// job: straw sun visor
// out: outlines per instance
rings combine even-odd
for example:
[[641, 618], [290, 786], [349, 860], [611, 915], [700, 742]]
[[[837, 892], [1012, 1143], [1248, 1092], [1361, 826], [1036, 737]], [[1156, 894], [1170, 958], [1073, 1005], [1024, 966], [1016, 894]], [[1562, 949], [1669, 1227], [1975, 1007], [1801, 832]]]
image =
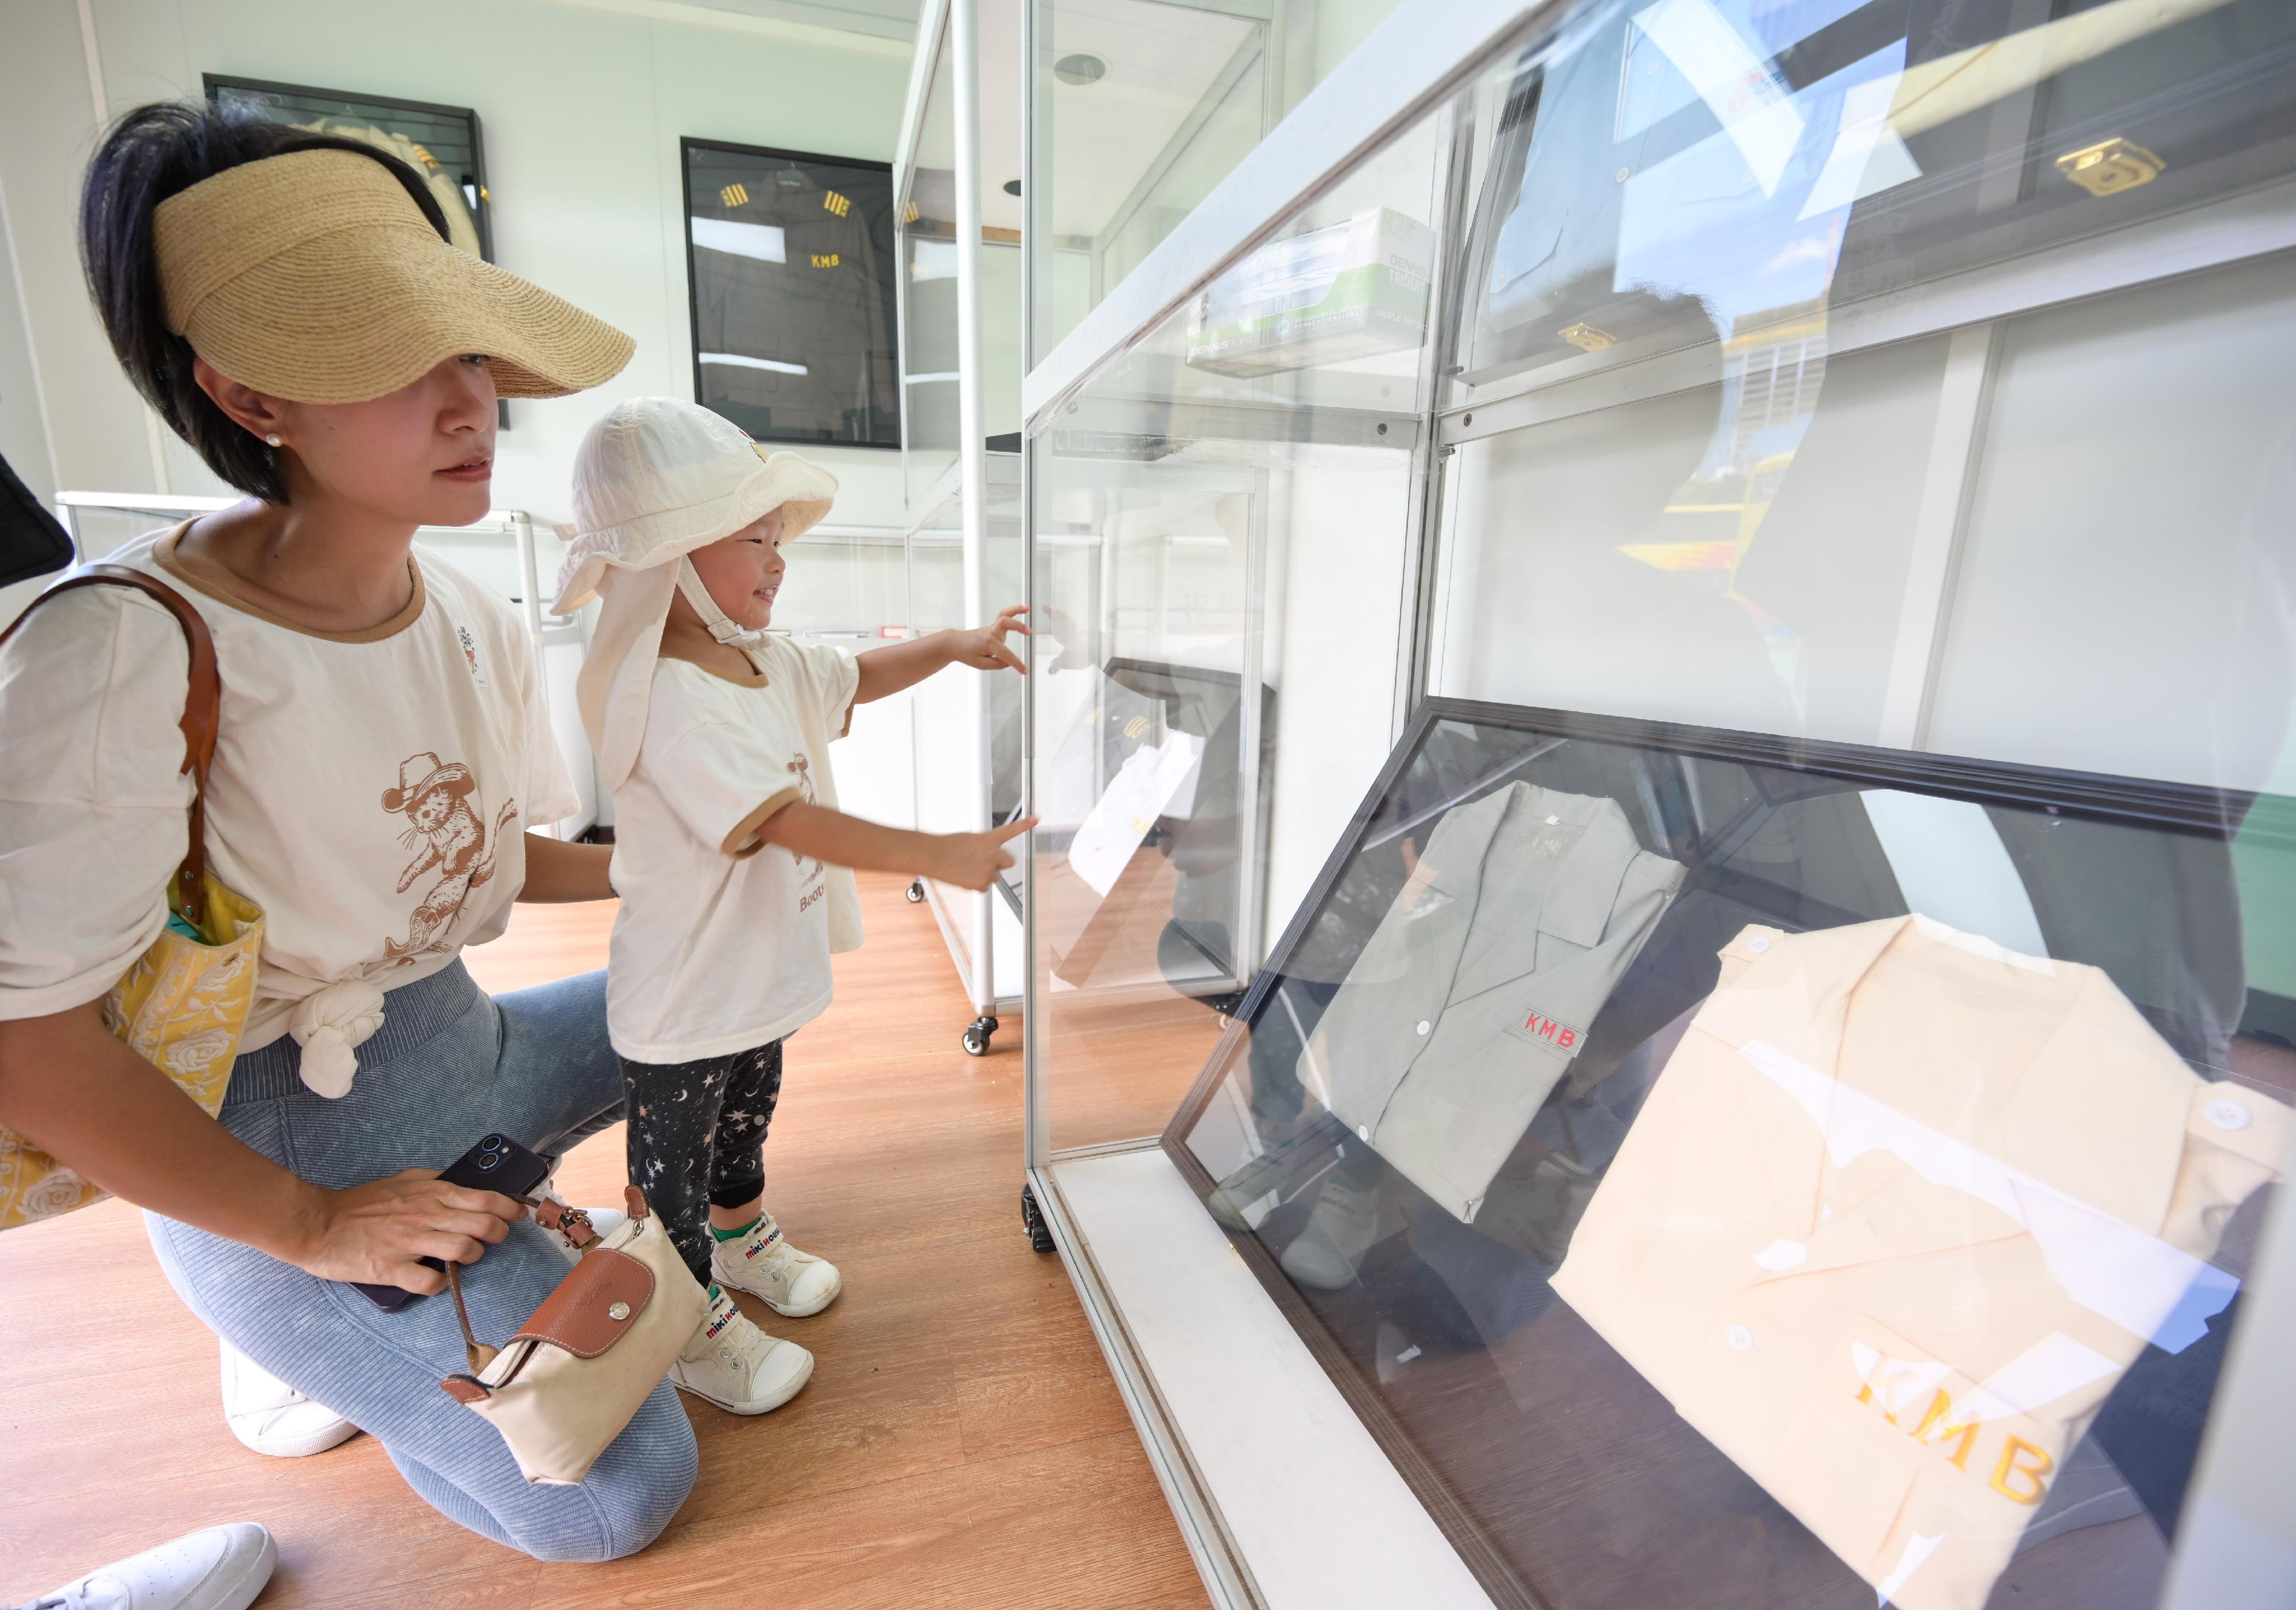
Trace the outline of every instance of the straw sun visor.
[[604, 382], [626, 366], [635, 348], [631, 337], [524, 279], [448, 245], [382, 163], [352, 152], [317, 150], [288, 153], [235, 167], [169, 197], [156, 209], [153, 235], [168, 324], [217, 371], [261, 392], [299, 402], [337, 404], [372, 400], [414, 382], [441, 361], [463, 353], [485, 354], [502, 397], [556, 398]]

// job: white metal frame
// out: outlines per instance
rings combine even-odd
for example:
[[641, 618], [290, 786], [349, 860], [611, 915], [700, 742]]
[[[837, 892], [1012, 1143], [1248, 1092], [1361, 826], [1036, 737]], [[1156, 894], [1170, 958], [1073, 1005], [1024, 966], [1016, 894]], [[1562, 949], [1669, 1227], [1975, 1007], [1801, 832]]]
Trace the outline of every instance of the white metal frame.
[[[1065, 337], [1029, 366], [1023, 382], [1023, 502], [1029, 602], [1035, 604], [1036, 434], [1093, 374], [1118, 360], [1210, 278], [1250, 251], [1367, 155], [1562, 11], [1568, 0], [1406, 0]], [[1993, 376], [2000, 320], [2012, 314], [2271, 252], [2296, 252], [2296, 185], [2282, 184], [1829, 311], [1828, 348], [1835, 353], [1934, 333], [1951, 333], [1938, 419], [1939, 449], [1922, 493], [1898, 653], [1890, 668], [1884, 743], [1921, 745]], [[2288, 1427], [2296, 1425], [2296, 1397], [2277, 1361], [2296, 1351], [2296, 1185], [2290, 1186], [2250, 1284], [2257, 1288], [2211, 1422], [2186, 1526], [2174, 1553], [2163, 1610], [2246, 1610], [2280, 1602], [2296, 1560], [2296, 1480], [2289, 1480]], [[1153, 1138], [1062, 1153], [1053, 1150], [1038, 1045], [1034, 899], [1026, 902], [1024, 1154], [1028, 1178], [1215, 1603], [1226, 1607], [1264, 1601], [1123, 1318], [1123, 1308], [1065, 1201], [1053, 1165], [1155, 1145]], [[1412, 698], [1423, 691], [1428, 628], [1439, 601], [1430, 563], [1441, 504], [1439, 463], [1456, 444], [1548, 419], [1713, 382], [1711, 361], [1616, 351], [1476, 391], [1430, 415], [1418, 443], [1421, 483], [1410, 552], [1421, 573], [1411, 592]], [[1023, 151], [1023, 194], [1036, 196], [1037, 1], [1029, 0], [1022, 36], [1029, 129]], [[1035, 357], [1033, 251], [1023, 260], [1023, 345]], [[1032, 698], [1022, 743], [1032, 800], [1037, 739]], [[1446, 188], [1452, 219], [1462, 206], [1455, 171]]]
[[[906, 216], [928, 103], [943, 52], [949, 61], [955, 161], [960, 503], [964, 546], [964, 625], [976, 629], [992, 619], [987, 592], [986, 466], [980, 276], [981, 243], [978, 0], [927, 0], [921, 17], [893, 172], [897, 214]], [[978, 1018], [994, 1019], [999, 1004], [995, 980], [994, 892], [969, 901], [967, 944], [949, 946]], [[966, 684], [970, 773], [966, 782], [975, 832], [992, 826], [988, 687], [976, 677]], [[905, 479], [911, 449], [906, 377], [908, 286], [905, 277], [898, 306]], [[936, 892], [929, 890], [937, 918], [947, 932], [953, 922]]]

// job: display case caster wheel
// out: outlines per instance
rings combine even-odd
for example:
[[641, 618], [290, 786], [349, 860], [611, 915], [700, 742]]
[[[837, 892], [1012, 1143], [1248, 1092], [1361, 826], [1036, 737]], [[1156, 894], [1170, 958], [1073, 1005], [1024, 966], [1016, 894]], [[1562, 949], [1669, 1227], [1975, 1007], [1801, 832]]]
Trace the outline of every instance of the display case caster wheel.
[[905, 891], [906, 898], [909, 903], [922, 903], [926, 897], [926, 893], [922, 879], [913, 880]]
[[985, 1015], [977, 1019], [964, 1031], [960, 1040], [966, 1054], [976, 1057], [985, 1056], [990, 1048], [990, 1037], [999, 1026], [999, 1020], [993, 1016]]
[[1039, 1254], [1055, 1251], [1055, 1244], [1037, 1203], [1031, 1187], [1024, 1186], [1021, 1195], [1021, 1204], [1024, 1229], [1030, 1238], [1032, 1249]]

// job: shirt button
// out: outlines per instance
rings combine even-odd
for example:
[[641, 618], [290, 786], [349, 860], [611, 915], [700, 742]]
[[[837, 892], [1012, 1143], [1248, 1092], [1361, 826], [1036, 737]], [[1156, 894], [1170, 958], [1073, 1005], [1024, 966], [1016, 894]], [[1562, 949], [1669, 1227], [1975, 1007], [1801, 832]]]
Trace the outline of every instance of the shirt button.
[[2233, 1131], [2248, 1127], [2251, 1118], [2249, 1109], [2239, 1102], [2226, 1097], [2210, 1102], [2203, 1110], [2203, 1115], [2211, 1125], [2220, 1129]]
[[1753, 1338], [1749, 1328], [1741, 1324], [1734, 1324], [1726, 1330], [1726, 1340], [1730, 1347], [1738, 1351], [1750, 1350], [1753, 1344]]
[[1765, 952], [1771, 947], [1771, 941], [1768, 936], [1757, 934], [1748, 940], [1748, 949], [1758, 954]]
[[1359, 1137], [1367, 1146], [1370, 1142], [1370, 1132], [1367, 1126], [1359, 1126], [1358, 1130]]
[[1431, 1025], [1428, 1020], [1422, 1020], [1417, 1023], [1415, 1031], [1420, 1036], [1427, 1036], [1431, 1031]]

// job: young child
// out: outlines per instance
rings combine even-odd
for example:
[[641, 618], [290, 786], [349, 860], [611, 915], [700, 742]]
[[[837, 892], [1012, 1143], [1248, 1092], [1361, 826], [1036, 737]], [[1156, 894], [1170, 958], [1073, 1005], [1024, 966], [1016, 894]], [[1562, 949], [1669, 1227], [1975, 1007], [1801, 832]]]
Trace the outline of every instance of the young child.
[[896, 694], [948, 664], [1024, 670], [1005, 637], [1025, 629], [1014, 607], [982, 630], [942, 632], [850, 656], [766, 633], [791, 543], [826, 514], [837, 487], [832, 475], [790, 452], [766, 453], [735, 426], [699, 406], [659, 397], [622, 402], [587, 431], [575, 465], [575, 525], [554, 611], [564, 614], [600, 594], [603, 609], [578, 686], [582, 713], [616, 806], [612, 883], [621, 899], [609, 952], [608, 1031], [626, 1075], [628, 1172], [710, 1296], [709, 1310], [671, 1376], [679, 1386], [737, 1414], [760, 1414], [790, 1400], [812, 1373], [812, 1355], [742, 1317], [727, 1293], [746, 1290], [789, 1318], [820, 1312], [841, 1289], [836, 1268], [791, 1245], [763, 1203], [761, 1148], [781, 1087], [783, 1040], [830, 1005], [832, 956], [862, 940], [852, 867], [919, 875], [980, 891], [1013, 860], [1003, 844], [1032, 824], [938, 836], [880, 826], [838, 811], [826, 746], [849, 727], [851, 705]]

